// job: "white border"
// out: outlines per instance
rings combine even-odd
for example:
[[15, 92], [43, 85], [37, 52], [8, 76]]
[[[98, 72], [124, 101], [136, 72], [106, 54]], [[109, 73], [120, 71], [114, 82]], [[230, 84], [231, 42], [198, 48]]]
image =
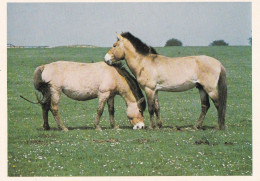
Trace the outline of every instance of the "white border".
[[[191, 180], [195, 181], [200, 180], [228, 180], [243, 181], [247, 180], [252, 181], [260, 181], [260, 169], [259, 164], [260, 160], [260, 156], [259, 152], [260, 148], [259, 134], [260, 122], [260, 112], [258, 109], [260, 98], [260, 83], [259, 79], [260, 65], [260, 33], [259, 29], [260, 25], [260, 1], [254, 0], [249, 1], [247, 0], [232, 0], [228, 1], [220, 0], [203, 0], [199, 1], [191, 0], [185, 0], [181, 1], [171, 0], [154, 1], [142, 0], [142, 2], [252, 2], [252, 31], [253, 37], [252, 56], [253, 62], [252, 60], [253, 94], [252, 102], [253, 108], [253, 176], [179, 176], [133, 177], [8, 177], [7, 162], [7, 114], [7, 47], [6, 49], [7, 41], [7, 2], [76, 2], [70, 0], [24, 0], [26, 1], [18, 0], [0, 0], [0, 25], [1, 29], [0, 34], [0, 101], [0, 164], [0, 180], [38, 180], [36, 181], [47, 180], [49, 181], [56, 180], [72, 181], [77, 180], [109, 180], [113, 181], [122, 180], [166, 180], [175, 180], [182, 181]], [[78, 0], [77, 2], [141, 2], [137, 0], [128, 1], [130, 0], [116, 0], [112, 1], [100, 0], [97, 1], [93, 0]]]

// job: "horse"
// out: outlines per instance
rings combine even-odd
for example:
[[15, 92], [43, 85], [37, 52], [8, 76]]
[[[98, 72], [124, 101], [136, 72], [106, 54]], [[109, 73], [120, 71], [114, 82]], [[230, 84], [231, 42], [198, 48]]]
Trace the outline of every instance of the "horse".
[[58, 108], [58, 103], [62, 92], [68, 97], [75, 100], [82, 101], [98, 98], [98, 105], [96, 117], [94, 123], [96, 130], [101, 130], [99, 123], [105, 104], [107, 102], [110, 120], [110, 124], [112, 128], [120, 128], [115, 124], [114, 117], [114, 99], [115, 95], [120, 95], [125, 101], [127, 106], [126, 113], [130, 123], [134, 129], [144, 128], [144, 123], [143, 112], [146, 107], [145, 99], [137, 82], [124, 67], [113, 67], [108, 65], [104, 62], [90, 63], [83, 63], [64, 61], [59, 61], [40, 66], [35, 69], [33, 78], [35, 89], [42, 93], [42, 99], [36, 94], [37, 99], [42, 108], [42, 114], [44, 122], [43, 127], [46, 131], [50, 129], [48, 122], [48, 113], [50, 110], [59, 128], [64, 131], [69, 131], [63, 123], [59, 115]]
[[[160, 117], [160, 107], [158, 97], [158, 91], [179, 92], [185, 91], [196, 87], [199, 91], [201, 102], [201, 113], [197, 121], [193, 127], [197, 130], [201, 127], [206, 114], [210, 106], [209, 97], [213, 101], [218, 113], [218, 129], [223, 130], [225, 129], [225, 119], [227, 95], [226, 70], [222, 64], [215, 58], [204, 55], [198, 56], [176, 57], [168, 57], [158, 54], [154, 48], [145, 44], [139, 39], [128, 32], [120, 34], [116, 33], [118, 39], [113, 45], [113, 46], [105, 55], [104, 59], [107, 64], [112, 65], [121, 60], [125, 59], [126, 63], [133, 74], [136, 78], [140, 86], [145, 92], [147, 99], [149, 115], [150, 115], [150, 129], [162, 127], [162, 121]], [[157, 124], [154, 123], [154, 113], [156, 114]]]

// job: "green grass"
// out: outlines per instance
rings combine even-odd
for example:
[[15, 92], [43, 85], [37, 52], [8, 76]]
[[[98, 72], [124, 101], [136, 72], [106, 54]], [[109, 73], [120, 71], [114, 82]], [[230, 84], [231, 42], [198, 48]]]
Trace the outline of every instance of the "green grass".
[[[115, 102], [115, 119], [121, 130], [110, 129], [108, 112], [106, 107], [101, 119], [102, 132], [96, 131], [93, 126], [97, 105], [97, 100], [93, 100], [82, 102], [72, 100], [63, 95], [60, 101], [60, 113], [65, 125], [70, 128], [68, 132], [59, 131], [51, 113], [49, 116], [51, 131], [43, 131], [42, 124], [41, 109], [39, 105], [33, 105], [18, 97], [22, 95], [32, 100], [36, 100], [32, 80], [33, 72], [37, 66], [59, 60], [64, 60], [84, 62], [101, 61], [109, 48], [64, 48], [42, 49], [8, 49], [8, 176], [15, 176], [144, 176], [167, 175], [171, 176], [188, 175], [252, 175], [252, 74], [251, 47], [167, 47], [155, 49], [161, 54], [168, 56], [180, 56], [199, 55], [203, 54], [214, 57], [220, 60], [227, 69], [228, 95], [226, 122], [226, 131], [219, 131], [214, 128], [217, 124], [217, 112], [212, 102], [204, 123], [205, 130], [194, 131], [187, 126], [194, 124], [200, 113], [200, 101], [198, 90], [194, 89], [181, 93], [159, 92], [162, 120], [164, 121], [163, 128], [159, 130], [132, 130], [127, 120], [125, 110], [126, 106], [122, 98], [117, 96]], [[144, 114], [145, 118], [145, 124], [149, 126], [149, 117], [147, 109]], [[173, 129], [176, 125], [185, 127], [180, 130]]]

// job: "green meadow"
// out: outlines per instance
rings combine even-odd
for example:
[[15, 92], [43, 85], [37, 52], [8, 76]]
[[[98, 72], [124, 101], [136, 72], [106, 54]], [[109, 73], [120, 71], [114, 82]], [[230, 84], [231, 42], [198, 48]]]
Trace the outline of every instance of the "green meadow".
[[[100, 122], [103, 131], [96, 131], [94, 127], [97, 105], [97, 99], [81, 102], [70, 99], [62, 95], [59, 105], [61, 118], [70, 131], [64, 132], [59, 130], [53, 117], [49, 113], [49, 122], [51, 130], [47, 131], [43, 130], [42, 114], [40, 105], [31, 104], [18, 97], [22, 95], [30, 100], [36, 101], [32, 79], [35, 68], [40, 65], [60, 60], [84, 62], [93, 62], [102, 61], [109, 48], [49, 48], [35, 49], [9, 48], [7, 56], [8, 82], [8, 168], [8, 176], [151, 176], [230, 176], [252, 175], [252, 56], [251, 47], [224, 47], [170, 47], [156, 48], [158, 53], [167, 56], [209, 55], [220, 60], [227, 70], [228, 93], [226, 123], [226, 131], [216, 130], [217, 120], [217, 112], [212, 102], [201, 130], [195, 131], [191, 128], [200, 114], [200, 98], [197, 88], [181, 93], [159, 92], [159, 97], [163, 127], [158, 130], [133, 130], [129, 123], [125, 112], [126, 106], [124, 101], [120, 96], [116, 96], [115, 103], [115, 119], [121, 130], [115, 130], [110, 128], [108, 111], [106, 106]], [[149, 116], [147, 108], [144, 114], [146, 127], [149, 125]]]

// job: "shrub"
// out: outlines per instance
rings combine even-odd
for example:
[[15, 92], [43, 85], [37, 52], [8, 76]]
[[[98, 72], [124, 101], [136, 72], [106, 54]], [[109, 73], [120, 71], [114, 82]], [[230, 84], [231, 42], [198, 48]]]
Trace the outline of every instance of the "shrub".
[[230, 45], [223, 40], [216, 40], [214, 41], [211, 43], [210, 42], [210, 46], [226, 46]]
[[182, 42], [180, 40], [172, 38], [173, 39], [169, 39], [166, 43], [165, 46], [182, 46]]

